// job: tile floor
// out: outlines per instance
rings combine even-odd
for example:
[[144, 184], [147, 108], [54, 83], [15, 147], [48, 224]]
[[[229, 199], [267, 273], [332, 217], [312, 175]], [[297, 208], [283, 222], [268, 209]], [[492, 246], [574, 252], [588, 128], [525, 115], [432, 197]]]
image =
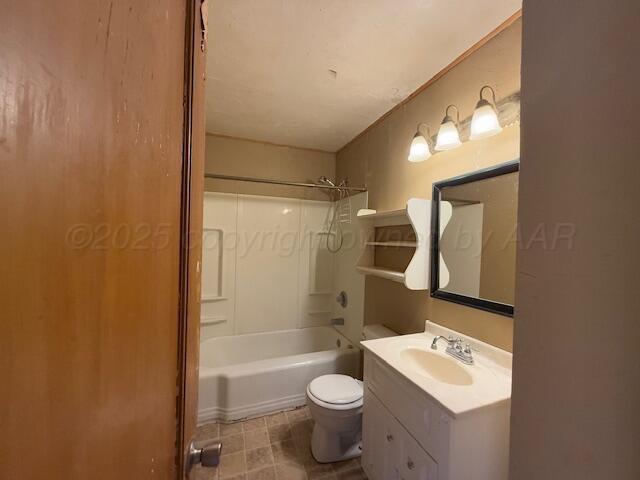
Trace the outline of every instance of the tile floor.
[[356, 459], [330, 464], [321, 464], [315, 461], [310, 451], [310, 437], [313, 425], [307, 406], [294, 410], [229, 424], [205, 424], [198, 428], [196, 442], [220, 438], [223, 444], [221, 463], [217, 470], [196, 468], [191, 476], [197, 480], [211, 479], [224, 480], [359, 480], [367, 479], [360, 466], [360, 460]]

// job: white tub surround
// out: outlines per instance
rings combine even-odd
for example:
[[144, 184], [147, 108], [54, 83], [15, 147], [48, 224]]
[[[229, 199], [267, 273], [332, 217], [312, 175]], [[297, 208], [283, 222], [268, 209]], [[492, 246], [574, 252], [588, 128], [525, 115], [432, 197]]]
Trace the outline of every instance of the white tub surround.
[[237, 239], [237, 195], [232, 195], [205, 193], [204, 198], [202, 254], [201, 305], [201, 338], [206, 338], [213, 335], [228, 335], [234, 333], [235, 315], [235, 285], [236, 271], [235, 250], [228, 245]]
[[[331, 318], [339, 317], [344, 319], [344, 325], [339, 328], [352, 342], [357, 342], [362, 328], [364, 307], [364, 279], [355, 273], [355, 265], [364, 247], [361, 226], [353, 213], [351, 221], [340, 224], [344, 237], [344, 246], [336, 253], [331, 253], [326, 246], [327, 235], [336, 235], [328, 230], [334, 203], [285, 198], [215, 193], [207, 192], [204, 199], [204, 228], [202, 274], [201, 338], [331, 325]], [[366, 205], [367, 194], [363, 193], [349, 198], [352, 212]], [[348, 305], [343, 309], [334, 299], [343, 289], [347, 293]]]
[[330, 373], [342, 373], [348, 375], [356, 375], [359, 369], [360, 355], [358, 349], [335, 329], [330, 327], [314, 327], [302, 329], [211, 338], [201, 341], [198, 423], [214, 420], [230, 421], [264, 414], [304, 405], [307, 385], [313, 378]]
[[329, 325], [334, 301], [332, 285], [333, 259], [323, 251], [323, 244], [319, 238], [332, 207], [331, 202], [309, 201], [294, 199], [233, 194], [205, 193], [204, 204], [204, 219], [202, 301], [201, 312], [202, 338]]
[[[365, 352], [365, 383], [363, 467], [371, 480], [382, 480], [399, 476], [432, 480], [506, 480], [508, 475], [510, 400], [511, 390], [511, 354], [428, 321], [424, 333], [362, 342]], [[467, 365], [445, 353], [446, 342], [440, 340], [437, 350], [430, 349], [432, 342], [437, 335], [452, 336], [470, 344], [475, 364]]]

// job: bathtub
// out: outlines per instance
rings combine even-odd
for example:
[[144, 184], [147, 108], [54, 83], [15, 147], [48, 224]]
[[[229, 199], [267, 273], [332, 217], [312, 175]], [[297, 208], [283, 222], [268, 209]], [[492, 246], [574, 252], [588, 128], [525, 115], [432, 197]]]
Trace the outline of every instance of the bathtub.
[[332, 373], [340, 373], [356, 376], [359, 370], [360, 354], [359, 349], [332, 327], [314, 327], [301, 329], [211, 338], [201, 342], [199, 381], [198, 424], [215, 420], [230, 421], [283, 410], [305, 404], [306, 385], [314, 378], [320, 375]]

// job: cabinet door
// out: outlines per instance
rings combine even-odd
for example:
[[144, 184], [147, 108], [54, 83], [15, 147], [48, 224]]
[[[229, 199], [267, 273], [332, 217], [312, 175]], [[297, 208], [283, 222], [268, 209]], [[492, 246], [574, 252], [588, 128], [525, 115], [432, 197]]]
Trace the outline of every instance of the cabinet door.
[[402, 440], [402, 456], [400, 462], [400, 475], [402, 480], [437, 480], [438, 477], [437, 464], [430, 456], [427, 452], [425, 452], [412, 436], [405, 431], [403, 431], [404, 436]]
[[401, 457], [402, 441], [403, 432], [393, 417], [376, 397], [369, 390], [365, 389], [363, 420], [363, 446], [362, 465], [370, 480], [399, 480], [400, 476], [399, 467], [399, 461]]
[[406, 434], [401, 426], [385, 407], [383, 407], [386, 415], [384, 425], [384, 437], [386, 454], [385, 457], [386, 462], [385, 469], [385, 480], [399, 480], [402, 478], [401, 467], [401, 462], [404, 445], [403, 439]]

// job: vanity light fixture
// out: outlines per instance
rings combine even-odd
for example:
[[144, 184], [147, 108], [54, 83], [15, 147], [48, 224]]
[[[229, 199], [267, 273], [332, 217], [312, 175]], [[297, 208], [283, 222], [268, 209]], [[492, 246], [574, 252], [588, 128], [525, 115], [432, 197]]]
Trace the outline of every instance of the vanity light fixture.
[[416, 132], [411, 143], [410, 150], [407, 160], [414, 163], [422, 162], [428, 159], [432, 156], [430, 141], [430, 134], [429, 127], [426, 125], [427, 133], [427, 138], [420, 131], [421, 123], [417, 128]]
[[[494, 89], [488, 85], [484, 85], [480, 91], [480, 99], [477, 104], [472, 118], [470, 132], [470, 140], [475, 140], [490, 137], [501, 132], [502, 128], [498, 120], [495, 95]], [[491, 92], [493, 103], [483, 98], [483, 93], [486, 88]]]
[[[459, 111], [457, 106], [453, 105], [449, 105], [446, 109], [444, 118], [441, 123], [437, 137], [435, 148], [436, 151], [443, 151], [455, 149], [461, 145], [460, 135], [458, 130], [459, 120]], [[454, 121], [448, 112], [450, 108], [455, 108], [456, 112], [456, 120]]]

